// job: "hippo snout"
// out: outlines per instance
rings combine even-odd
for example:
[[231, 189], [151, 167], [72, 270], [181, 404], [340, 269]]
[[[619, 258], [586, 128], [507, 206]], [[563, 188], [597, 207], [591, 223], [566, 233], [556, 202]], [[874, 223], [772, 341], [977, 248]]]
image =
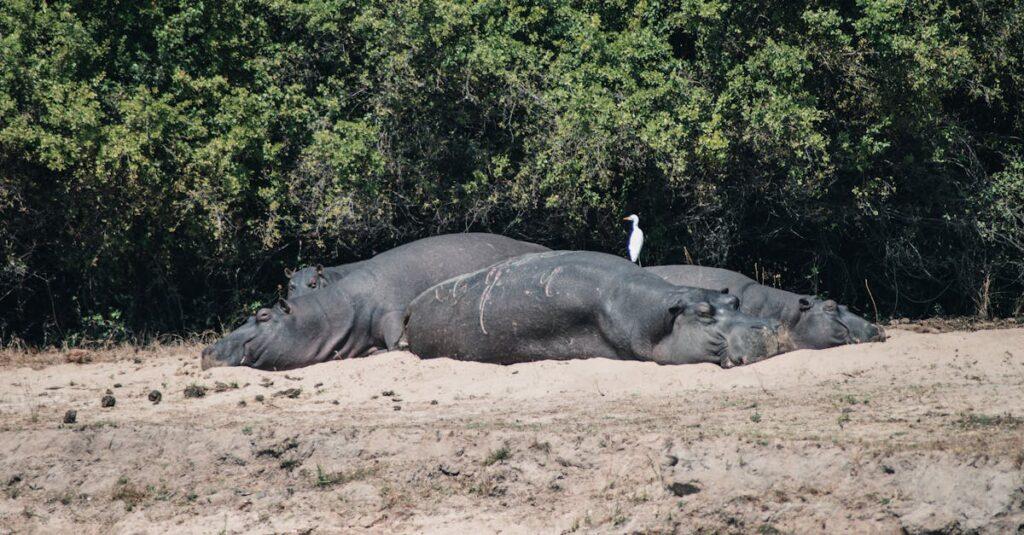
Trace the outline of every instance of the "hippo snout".
[[865, 341], [870, 342], [883, 342], [887, 339], [885, 331], [881, 326], [877, 325], [871, 325], [872, 329], [869, 333], [869, 338]]
[[755, 363], [778, 354], [782, 351], [780, 331], [781, 327], [778, 321], [769, 320], [755, 322], [737, 330], [729, 338], [729, 357], [723, 362], [723, 367]]
[[879, 342], [884, 342], [886, 339], [886, 335], [884, 330], [881, 326], [874, 324], [868, 324], [856, 330], [851, 330], [851, 335], [852, 343]]
[[201, 353], [201, 369], [205, 370], [210, 368], [224, 365], [223, 363], [217, 360], [215, 352], [212, 345], [204, 348]]

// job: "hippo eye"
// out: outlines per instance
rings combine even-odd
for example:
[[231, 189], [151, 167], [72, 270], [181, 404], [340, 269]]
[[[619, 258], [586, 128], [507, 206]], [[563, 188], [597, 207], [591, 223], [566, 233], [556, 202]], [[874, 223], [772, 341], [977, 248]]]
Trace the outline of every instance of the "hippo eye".
[[308, 286], [311, 288], [316, 288], [317, 286], [317, 279], [314, 278], [309, 281]]
[[257, 322], [265, 322], [271, 320], [271, 312], [267, 309], [260, 309], [256, 314], [256, 318]]

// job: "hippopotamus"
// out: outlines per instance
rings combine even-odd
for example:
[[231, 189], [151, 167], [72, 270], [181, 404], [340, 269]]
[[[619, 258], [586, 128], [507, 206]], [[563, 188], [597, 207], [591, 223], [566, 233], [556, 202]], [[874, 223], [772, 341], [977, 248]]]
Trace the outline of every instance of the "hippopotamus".
[[406, 312], [402, 345], [422, 358], [447, 358], [501, 364], [551, 359], [601, 358], [651, 361], [663, 364], [714, 363], [726, 368], [762, 360], [780, 352], [779, 322], [749, 316], [739, 312], [738, 298], [715, 291], [673, 285], [620, 257], [602, 253], [582, 251], [555, 251], [522, 255], [437, 284], [413, 300]]
[[739, 273], [719, 268], [690, 265], [670, 265], [644, 268], [671, 283], [712, 289], [727, 288], [731, 294], [739, 297], [742, 311], [753, 316], [780, 321], [787, 332], [787, 337], [792, 349], [822, 349], [847, 344], [885, 340], [884, 330], [852, 312], [832, 299], [824, 300], [814, 296], [798, 294], [759, 284], [754, 280]]
[[337, 266], [325, 267], [321, 265], [303, 267], [294, 271], [286, 269], [285, 274], [289, 280], [287, 298], [291, 299], [323, 288], [343, 278], [360, 267], [363, 262], [356, 262]]
[[287, 370], [330, 360], [365, 356], [377, 351], [395, 347], [401, 334], [403, 313], [409, 302], [432, 285], [462, 273], [470, 272], [514, 256], [548, 250], [543, 246], [494, 234], [467, 233], [444, 235], [421, 239], [384, 252], [362, 262], [344, 277], [323, 289], [292, 298], [279, 300], [276, 305], [260, 309], [240, 327], [202, 351], [202, 369], [217, 366], [246, 366], [267, 370]]

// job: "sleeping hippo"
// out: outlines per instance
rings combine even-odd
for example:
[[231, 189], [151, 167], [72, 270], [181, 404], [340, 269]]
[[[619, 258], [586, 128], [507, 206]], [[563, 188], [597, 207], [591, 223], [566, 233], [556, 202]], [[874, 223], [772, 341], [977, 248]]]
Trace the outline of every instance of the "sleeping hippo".
[[363, 262], [356, 262], [337, 266], [325, 267], [321, 265], [309, 266], [293, 271], [286, 269], [285, 274], [289, 280], [287, 298], [291, 299], [323, 288], [343, 278], [360, 267]]
[[652, 361], [663, 364], [714, 363], [726, 367], [758, 361], [779, 353], [779, 322], [748, 316], [739, 312], [737, 298], [719, 292], [673, 285], [620, 257], [602, 253], [579, 251], [553, 251], [520, 256], [440, 283], [417, 297], [406, 310], [403, 344], [422, 358], [440, 357], [503, 364], [550, 359], [602, 358]]
[[854, 343], [882, 341], [886, 338], [882, 329], [831, 300], [825, 300], [812, 296], [798, 294], [762, 285], [739, 273], [723, 269], [690, 265], [672, 265], [645, 268], [650, 272], [659, 276], [671, 283], [712, 289], [725, 288], [740, 299], [742, 311], [753, 316], [780, 321], [788, 332], [787, 336], [794, 349], [820, 349]]
[[378, 350], [394, 348], [401, 334], [403, 310], [415, 297], [434, 284], [463, 273], [470, 272], [514, 256], [548, 250], [542, 246], [493, 234], [468, 233], [445, 235], [421, 239], [382, 253], [362, 262], [342, 279], [321, 290], [278, 302], [274, 307], [260, 309], [241, 326], [201, 352], [203, 370], [215, 366], [246, 366], [268, 370], [286, 370], [334, 359], [361, 357]]

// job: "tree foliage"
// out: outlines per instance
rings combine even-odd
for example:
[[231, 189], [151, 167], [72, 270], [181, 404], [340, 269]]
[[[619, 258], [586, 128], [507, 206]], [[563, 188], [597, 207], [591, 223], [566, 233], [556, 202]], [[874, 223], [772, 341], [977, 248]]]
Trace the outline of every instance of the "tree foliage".
[[802, 291], [825, 293], [866, 308], [874, 296], [882, 314], [1020, 313], [1024, 265], [1024, 4], [1010, 0], [859, 0], [852, 2], [697, 0], [586, 1], [418, 0], [395, 2], [365, 0], [83, 1], [6, 0], [0, 7], [0, 336], [47, 343], [117, 327], [136, 334], [219, 328], [274, 293], [286, 265], [347, 262], [425, 235], [470, 230], [499, 232], [556, 247], [622, 251], [625, 241], [624, 214], [638, 213], [648, 237], [645, 264], [695, 262], [730, 267]]

